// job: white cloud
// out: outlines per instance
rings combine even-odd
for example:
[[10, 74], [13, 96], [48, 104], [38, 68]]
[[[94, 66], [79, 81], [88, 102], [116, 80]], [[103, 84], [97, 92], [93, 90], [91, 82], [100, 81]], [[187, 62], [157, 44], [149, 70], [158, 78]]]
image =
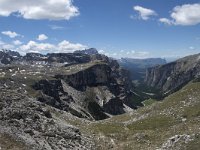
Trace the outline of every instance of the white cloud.
[[34, 41], [29, 41], [28, 43], [21, 46], [17, 49], [19, 51], [23, 53], [32, 52], [38, 52], [45, 53], [51, 51], [55, 49], [55, 46], [51, 44], [47, 43], [38, 43]]
[[131, 50], [133, 51], [124, 51], [124, 53], [119, 55], [121, 58], [139, 58], [137, 59], [149, 58], [150, 57], [150, 53], [146, 51], [137, 51]]
[[45, 34], [42, 34], [38, 35], [38, 36], [37, 40], [42, 41], [48, 39], [48, 38]]
[[16, 45], [21, 45], [23, 43], [21, 41], [17, 40], [13, 41], [13, 44]]
[[130, 52], [133, 54], [137, 53], [133, 50]]
[[9, 38], [14, 38], [21, 35], [18, 34], [18, 33], [10, 31], [2, 31], [1, 33], [4, 35], [11, 37]]
[[30, 52], [47, 53], [56, 53], [60, 52], [65, 53], [72, 52], [76, 50], [82, 50], [88, 48], [87, 46], [77, 43], [71, 43], [68, 41], [65, 40], [55, 45], [54, 44], [46, 43], [39, 43], [34, 41], [30, 41], [26, 44], [22, 45], [21, 46], [17, 48], [17, 51], [21, 52], [23, 54]]
[[4, 44], [3, 46], [2, 44], [2, 49], [14, 49], [15, 46], [11, 44]]
[[102, 50], [97, 51], [101, 54], [105, 54], [105, 52], [106, 51]]
[[64, 29], [64, 27], [56, 25], [49, 25], [49, 27], [53, 30], [60, 30]]
[[13, 13], [17, 13], [17, 15], [26, 19], [38, 19], [59, 20], [68, 20], [71, 18], [79, 15], [79, 11], [77, 7], [73, 5], [73, 0], [20, 0], [16, 1], [12, 0], [1, 0], [0, 3], [0, 16], [9, 16], [13, 14]]
[[160, 22], [167, 24], [174, 25], [181, 25], [186, 26], [191, 25], [195, 25], [200, 23], [200, 4], [198, 3], [194, 4], [186, 4], [181, 6], [177, 6], [174, 8], [173, 9], [170, 16], [171, 16], [171, 19], [163, 18], [160, 19]]
[[86, 46], [78, 43], [70, 43], [69, 41], [63, 40], [65, 41], [60, 42], [58, 45], [59, 52], [72, 52], [76, 50], [83, 50], [89, 47]]
[[160, 22], [165, 24], [168, 25], [172, 25], [174, 23], [172, 21], [166, 18], [160, 18], [159, 20]]
[[119, 55], [116, 53], [111, 54], [114, 56], [115, 56]]
[[139, 51], [141, 52], [136, 52], [135, 51], [134, 56], [140, 58], [145, 58], [149, 56], [149, 52], [143, 51]]
[[0, 49], [13, 49], [15, 46], [11, 44], [6, 43], [2, 41], [0, 41]]
[[133, 9], [139, 13], [139, 17], [144, 20], [148, 20], [151, 16], [155, 16], [158, 14], [153, 10], [149, 9], [139, 6], [134, 6]]

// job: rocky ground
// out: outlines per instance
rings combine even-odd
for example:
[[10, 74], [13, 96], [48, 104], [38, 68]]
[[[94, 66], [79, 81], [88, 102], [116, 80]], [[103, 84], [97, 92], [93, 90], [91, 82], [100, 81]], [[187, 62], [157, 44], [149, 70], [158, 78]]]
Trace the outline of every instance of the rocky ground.
[[18, 91], [14, 90], [1, 89], [0, 98], [1, 96], [0, 103], [0, 146], [2, 150], [11, 149], [15, 150], [17, 149], [21, 150], [22, 149], [39, 149], [43, 150], [44, 149], [48, 150], [63, 149], [92, 149], [93, 145], [92, 141], [89, 137], [82, 135], [77, 127], [73, 126], [69, 123], [58, 120], [53, 117], [53, 113], [56, 114], [56, 113], [60, 114], [63, 113], [62, 111], [49, 107], [43, 103], [37, 101], [36, 99], [28, 97], [27, 95]]

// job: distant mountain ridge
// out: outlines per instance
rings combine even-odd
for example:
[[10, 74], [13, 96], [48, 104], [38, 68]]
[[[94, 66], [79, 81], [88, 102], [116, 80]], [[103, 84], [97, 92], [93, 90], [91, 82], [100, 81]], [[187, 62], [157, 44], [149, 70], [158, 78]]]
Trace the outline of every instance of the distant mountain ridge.
[[[159, 59], [141, 60], [123, 60], [128, 67], [140, 75], [146, 75], [145, 82], [149, 87], [156, 88], [163, 93], [170, 91], [169, 94], [180, 88], [188, 82], [190, 82], [183, 88], [159, 102], [155, 99], [148, 99], [155, 94], [151, 91], [144, 93], [146, 85], [141, 84], [140, 88], [133, 85], [130, 76], [129, 71], [121, 67], [117, 61], [104, 55], [99, 54], [95, 52], [88, 54], [87, 50], [82, 52], [68, 53], [52, 53], [48, 54], [28, 53], [24, 56], [9, 50], [0, 51], [0, 142], [0, 149], [5, 150], [9, 149], [20, 150], [55, 150], [74, 149], [89, 150], [100, 149], [104, 150], [109, 149], [158, 149], [162, 150], [173, 149], [191, 149], [199, 149], [199, 136], [200, 130], [199, 126], [200, 90], [200, 54], [189, 56], [171, 63], [161, 65], [164, 61]], [[147, 99], [142, 99], [144, 107], [133, 111], [133, 109], [138, 108], [143, 93]], [[139, 76], [142, 82], [144, 77]], [[133, 70], [134, 67], [139, 70]]]
[[123, 67], [131, 72], [131, 76], [133, 80], [143, 80], [145, 77], [145, 73], [147, 68], [159, 65], [162, 65], [167, 63], [165, 59], [159, 58], [151, 58], [143, 59], [127, 58], [122, 58], [118, 60], [118, 63]]
[[148, 68], [146, 73], [145, 82], [148, 86], [154, 87], [161, 90], [162, 92], [167, 94], [171, 93], [175, 91], [186, 84], [190, 81], [200, 76], [200, 54], [194, 54], [196, 55], [192, 55], [179, 59], [176, 61], [163, 65], [150, 68]]
[[89, 48], [91, 49], [79, 50], [78, 50], [73, 53], [80, 53], [84, 54], [93, 55], [98, 54], [98, 53], [97, 49], [93, 48]]
[[81, 63], [85, 63], [89, 62], [93, 60], [109, 60], [107, 59], [109, 58], [104, 55], [99, 54], [97, 50], [93, 48], [89, 49], [88, 49], [81, 51], [76, 51], [73, 53], [50, 53], [46, 54], [34, 53], [26, 53], [26, 55], [22, 56], [17, 52], [15, 51], [10, 50], [6, 50], [4, 49], [0, 51], [0, 62], [2, 65], [6, 65], [14, 63], [25, 63], [27, 64], [34, 63], [34, 61], [50, 64], [55, 63], [63, 63], [70, 64]]

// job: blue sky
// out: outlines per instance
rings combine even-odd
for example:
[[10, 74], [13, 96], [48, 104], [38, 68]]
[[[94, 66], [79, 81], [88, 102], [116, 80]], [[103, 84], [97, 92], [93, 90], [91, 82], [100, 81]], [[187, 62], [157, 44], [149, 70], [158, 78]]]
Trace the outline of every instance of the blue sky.
[[110, 56], [119, 58], [122, 57], [143, 58], [150, 57], [180, 57], [191, 54], [199, 53], [200, 49], [200, 0], [127, 0], [45, 0], [31, 0], [27, 1], [23, 0], [17, 4], [15, 0], [0, 0], [0, 48], [7, 48], [16, 50], [22, 53], [31, 52], [39, 52], [43, 53], [54, 52], [71, 52], [78, 49], [83, 49], [91, 47], [97, 48], [100, 52]]

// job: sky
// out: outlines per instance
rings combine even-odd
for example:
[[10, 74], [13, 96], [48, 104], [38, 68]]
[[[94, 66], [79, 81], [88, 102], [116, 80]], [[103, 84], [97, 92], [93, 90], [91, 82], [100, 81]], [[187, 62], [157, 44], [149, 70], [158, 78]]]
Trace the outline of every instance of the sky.
[[99, 52], [115, 58], [127, 57], [134, 58], [163, 57], [161, 58], [181, 57], [200, 52], [200, 0], [28, 0], [0, 0], [0, 49], [9, 49], [18, 51], [22, 54], [30, 52], [50, 53], [65, 52], [72, 52], [75, 50], [82, 50], [88, 48], [96, 48]]

